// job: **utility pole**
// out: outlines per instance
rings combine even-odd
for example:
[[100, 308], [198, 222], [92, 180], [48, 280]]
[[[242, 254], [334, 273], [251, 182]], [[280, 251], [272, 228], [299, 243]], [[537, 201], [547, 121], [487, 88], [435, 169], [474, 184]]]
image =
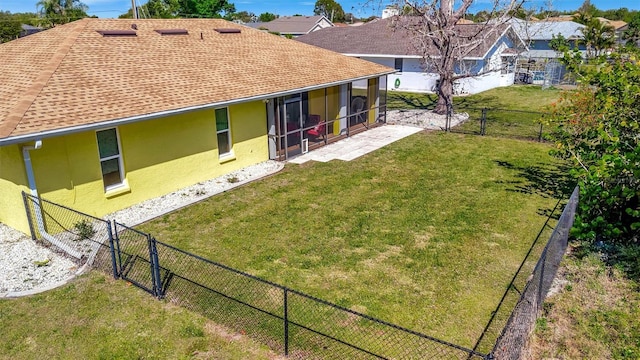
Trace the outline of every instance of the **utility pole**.
[[132, 10], [133, 18], [135, 19], [139, 19], [138, 12], [138, 10], [135, 3], [135, 0], [132, 0]]

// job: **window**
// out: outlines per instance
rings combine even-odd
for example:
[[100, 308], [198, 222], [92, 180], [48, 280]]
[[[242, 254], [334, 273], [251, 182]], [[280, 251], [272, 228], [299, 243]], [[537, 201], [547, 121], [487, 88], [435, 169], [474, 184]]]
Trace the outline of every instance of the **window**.
[[403, 59], [401, 58], [396, 58], [395, 61], [395, 69], [400, 72], [402, 72], [403, 68]]
[[230, 155], [232, 146], [231, 139], [229, 121], [228, 112], [227, 108], [215, 109], [216, 128], [217, 132], [217, 137], [219, 156]]
[[104, 186], [106, 191], [116, 188], [123, 185], [123, 176], [122, 159], [118, 137], [118, 134], [116, 128], [112, 128], [107, 130], [97, 131], [96, 133], [102, 174]]

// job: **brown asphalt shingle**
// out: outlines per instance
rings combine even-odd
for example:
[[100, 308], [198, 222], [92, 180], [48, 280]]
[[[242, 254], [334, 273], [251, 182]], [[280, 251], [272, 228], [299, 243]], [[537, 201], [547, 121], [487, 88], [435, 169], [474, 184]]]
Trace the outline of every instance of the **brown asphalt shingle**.
[[[0, 139], [52, 130], [229, 101], [339, 82], [346, 82], [356, 78], [386, 74], [394, 70], [376, 64], [348, 57], [218, 19], [133, 20], [129, 19], [85, 19], [0, 45]], [[104, 37], [96, 30], [130, 30], [134, 22], [138, 28], [136, 37]], [[188, 29], [189, 35], [160, 35], [155, 29]], [[215, 28], [240, 28], [240, 34], [219, 34]]]
[[284, 34], [305, 34], [309, 32], [324, 18], [321, 14], [316, 16], [294, 16], [280, 17], [269, 22], [249, 24], [251, 27], [259, 29], [264, 28], [272, 32], [276, 32]]
[[[414, 56], [419, 56], [423, 55], [415, 46], [416, 33], [408, 29], [414, 26], [409, 23], [412, 19], [392, 17], [376, 20], [357, 27], [332, 27], [323, 29], [298, 37], [294, 40], [344, 54]], [[480, 39], [484, 38], [482, 44], [469, 53], [468, 57], [483, 57], [495, 43], [501, 34], [506, 31], [508, 25], [500, 25], [498, 31], [487, 31], [484, 24], [459, 24], [455, 26], [457, 36], [454, 40], [463, 43], [468, 43], [468, 38], [472, 37]], [[436, 56], [440, 54], [434, 47], [430, 47], [426, 49], [429, 56]]]

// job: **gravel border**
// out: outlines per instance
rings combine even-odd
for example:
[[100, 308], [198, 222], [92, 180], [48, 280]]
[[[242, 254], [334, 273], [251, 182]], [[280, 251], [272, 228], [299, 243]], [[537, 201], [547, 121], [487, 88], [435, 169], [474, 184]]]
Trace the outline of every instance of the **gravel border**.
[[[421, 110], [391, 110], [387, 112], [387, 124], [392, 124], [412, 126], [433, 130], [445, 130], [446, 126], [446, 115], [439, 115], [430, 110]], [[454, 113], [451, 118], [450, 128], [456, 126], [468, 120], [469, 118], [469, 114], [464, 112], [460, 113]]]
[[[45, 244], [33, 240], [27, 235], [0, 223], [0, 298], [20, 297], [35, 294], [61, 286], [89, 269], [88, 264], [80, 265], [68, 257], [61, 254]], [[228, 174], [181, 189], [172, 193], [148, 200], [125, 209], [106, 215], [104, 219], [115, 220], [127, 226], [134, 226], [226, 191], [278, 172], [284, 168], [284, 163], [269, 160], [264, 162], [237, 170]]]

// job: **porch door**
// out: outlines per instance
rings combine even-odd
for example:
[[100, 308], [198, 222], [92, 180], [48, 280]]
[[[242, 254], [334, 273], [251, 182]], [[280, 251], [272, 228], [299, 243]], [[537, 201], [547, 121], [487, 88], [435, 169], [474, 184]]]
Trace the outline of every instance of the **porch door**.
[[286, 148], [286, 157], [289, 158], [290, 156], [299, 154], [306, 149], [302, 149], [302, 139], [306, 138], [303, 130], [304, 126], [304, 119], [302, 105], [302, 97], [299, 95], [295, 95], [286, 99], [282, 108], [281, 121], [281, 128], [283, 133], [285, 133], [283, 148]]
[[362, 131], [368, 129], [368, 113], [367, 108], [369, 104], [368, 96], [369, 88], [368, 80], [360, 80], [350, 84], [349, 90], [349, 134], [351, 135]]

